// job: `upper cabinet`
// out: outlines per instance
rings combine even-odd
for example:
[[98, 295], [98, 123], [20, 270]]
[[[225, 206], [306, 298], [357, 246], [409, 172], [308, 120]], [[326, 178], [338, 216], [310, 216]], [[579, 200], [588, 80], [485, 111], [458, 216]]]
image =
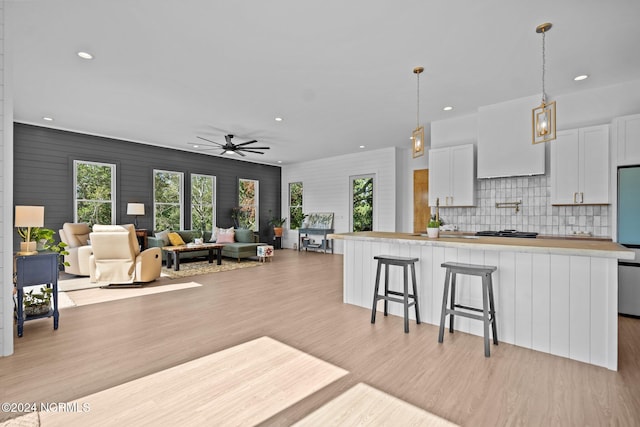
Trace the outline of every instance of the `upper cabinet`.
[[438, 199], [440, 206], [475, 206], [475, 177], [474, 144], [469, 144], [429, 150], [429, 206], [435, 206]]
[[478, 109], [478, 178], [488, 178], [545, 174], [545, 144], [532, 144], [532, 109], [540, 103], [540, 96], [533, 96], [482, 107]]
[[550, 141], [551, 157], [551, 202], [555, 205], [610, 204], [609, 191], [609, 125], [602, 125], [558, 132], [556, 141]]
[[636, 115], [626, 116], [615, 119], [613, 123], [615, 139], [617, 144], [617, 165], [635, 165], [640, 164], [640, 114]]

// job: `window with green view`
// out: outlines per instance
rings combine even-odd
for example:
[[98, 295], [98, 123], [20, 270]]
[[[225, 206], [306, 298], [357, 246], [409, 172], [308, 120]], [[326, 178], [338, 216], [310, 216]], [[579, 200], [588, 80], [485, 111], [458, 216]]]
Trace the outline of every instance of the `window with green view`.
[[304, 218], [303, 209], [303, 182], [293, 182], [289, 184], [289, 209], [290, 229], [299, 229], [301, 226]]
[[116, 166], [112, 164], [74, 160], [74, 222], [85, 222], [92, 226], [95, 224], [111, 224], [115, 223], [115, 194]]
[[259, 210], [259, 194], [258, 190], [259, 184], [258, 180], [244, 179], [239, 179], [238, 203], [241, 210], [239, 217], [239, 224], [240, 228], [246, 228], [255, 231], [259, 231], [259, 218], [258, 214]]
[[154, 230], [183, 230], [183, 173], [170, 171], [154, 170]]
[[203, 232], [212, 230], [216, 223], [215, 216], [215, 185], [216, 179], [214, 176], [195, 174], [191, 174], [191, 228]]

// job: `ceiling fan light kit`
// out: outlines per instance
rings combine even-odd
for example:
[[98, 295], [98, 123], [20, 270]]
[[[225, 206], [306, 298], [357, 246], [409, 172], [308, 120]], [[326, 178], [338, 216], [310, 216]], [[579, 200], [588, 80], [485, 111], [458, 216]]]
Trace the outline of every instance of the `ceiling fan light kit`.
[[244, 153], [264, 154], [264, 152], [257, 150], [265, 150], [270, 149], [270, 147], [262, 146], [252, 146], [251, 144], [257, 143], [257, 140], [253, 140], [236, 144], [233, 143], [232, 140], [235, 136], [232, 134], [226, 134], [225, 139], [226, 143], [224, 144], [202, 137], [198, 136], [197, 138], [218, 145], [222, 151], [220, 155], [229, 154], [237, 154], [245, 158], [246, 154]]
[[552, 27], [552, 23], [543, 23], [536, 27], [536, 33], [542, 33], [542, 101], [540, 105], [532, 110], [532, 143], [535, 144], [550, 141], [556, 139], [556, 101], [547, 103], [545, 88], [545, 35]]

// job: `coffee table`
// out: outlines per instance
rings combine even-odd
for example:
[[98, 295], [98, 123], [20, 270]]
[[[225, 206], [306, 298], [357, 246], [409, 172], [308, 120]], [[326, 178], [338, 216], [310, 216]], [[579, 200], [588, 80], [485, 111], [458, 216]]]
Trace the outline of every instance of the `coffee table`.
[[217, 256], [217, 265], [221, 265], [222, 261], [221, 251], [225, 244], [213, 243], [204, 243], [202, 244], [191, 244], [175, 246], [166, 246], [161, 248], [167, 252], [166, 266], [170, 269], [173, 265], [175, 271], [179, 271], [180, 261], [180, 252], [188, 252], [208, 250], [208, 257], [209, 263], [213, 263], [214, 252]]

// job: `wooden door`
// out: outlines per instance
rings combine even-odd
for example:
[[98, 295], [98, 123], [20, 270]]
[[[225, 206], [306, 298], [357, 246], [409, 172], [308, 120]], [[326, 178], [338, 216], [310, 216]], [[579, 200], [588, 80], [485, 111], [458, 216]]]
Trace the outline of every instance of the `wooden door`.
[[414, 220], [413, 229], [414, 233], [426, 231], [428, 221], [431, 215], [429, 204], [429, 169], [421, 169], [419, 170], [414, 170], [413, 179], [413, 193], [414, 203], [413, 214]]

